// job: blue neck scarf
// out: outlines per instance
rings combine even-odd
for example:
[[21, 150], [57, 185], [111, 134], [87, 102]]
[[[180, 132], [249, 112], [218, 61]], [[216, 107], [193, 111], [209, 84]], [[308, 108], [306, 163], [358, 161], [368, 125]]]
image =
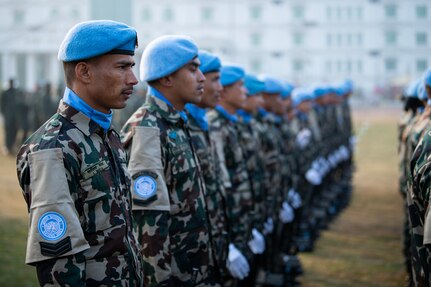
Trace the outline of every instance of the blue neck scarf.
[[238, 119], [236, 115], [232, 115], [227, 112], [221, 105], [217, 105], [215, 108], [215, 109], [231, 122], [235, 123], [239, 120]]
[[113, 113], [111, 110], [109, 114], [102, 113], [96, 110], [91, 107], [75, 93], [70, 89], [66, 87], [64, 92], [63, 101], [85, 115], [98, 124], [107, 132], [111, 124]]
[[269, 112], [265, 110], [266, 109], [260, 107], [258, 110], [258, 114], [263, 118], [267, 117], [269, 113]]
[[243, 110], [238, 110], [237, 113], [243, 120], [243, 121], [245, 124], [249, 124], [251, 121], [253, 117], [251, 114]]
[[201, 129], [205, 131], [208, 131], [208, 123], [206, 117], [206, 109], [201, 108], [193, 104], [189, 103], [185, 105], [185, 108], [195, 120]]
[[179, 111], [175, 109], [173, 105], [169, 102], [169, 100], [164, 97], [158, 90], [150, 86], [148, 86], [148, 88], [147, 95], [151, 95], [161, 100], [178, 112], [183, 120], [185, 121], [183, 122], [187, 122], [187, 116], [185, 112], [186, 111]]

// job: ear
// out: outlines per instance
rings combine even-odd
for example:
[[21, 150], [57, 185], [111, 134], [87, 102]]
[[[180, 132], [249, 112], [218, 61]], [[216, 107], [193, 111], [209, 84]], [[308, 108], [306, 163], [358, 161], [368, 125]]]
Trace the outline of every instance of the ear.
[[171, 87], [175, 84], [174, 83], [172, 75], [169, 75], [159, 79], [159, 83], [164, 87]]
[[77, 80], [82, 82], [86, 84], [89, 84], [91, 81], [91, 72], [90, 65], [86, 62], [79, 62], [75, 67], [75, 75]]

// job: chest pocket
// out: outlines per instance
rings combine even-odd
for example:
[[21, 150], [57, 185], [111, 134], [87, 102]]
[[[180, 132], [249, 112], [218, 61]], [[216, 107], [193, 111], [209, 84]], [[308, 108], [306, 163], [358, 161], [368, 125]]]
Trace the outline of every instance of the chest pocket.
[[93, 164], [89, 165], [85, 167], [82, 173], [82, 178], [80, 182], [82, 190], [83, 205], [83, 209], [85, 221], [83, 225], [86, 232], [91, 233], [98, 231], [105, 230], [112, 226], [111, 219], [111, 208], [116, 186], [114, 182], [111, 170], [108, 162], [103, 160]]

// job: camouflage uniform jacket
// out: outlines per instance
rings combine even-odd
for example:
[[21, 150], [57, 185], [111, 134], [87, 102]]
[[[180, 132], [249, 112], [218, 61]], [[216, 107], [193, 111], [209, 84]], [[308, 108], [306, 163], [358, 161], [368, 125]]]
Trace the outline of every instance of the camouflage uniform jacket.
[[239, 138], [238, 132], [233, 122], [216, 110], [210, 110], [207, 114], [210, 132], [212, 135], [221, 165], [223, 182], [226, 190], [227, 211], [230, 230], [230, 242], [234, 243], [245, 255], [248, 251], [247, 244], [251, 231], [252, 194], [243, 150]]
[[431, 143], [431, 131], [428, 124], [428, 128], [422, 139], [415, 150], [410, 164], [411, 168], [411, 183], [408, 190], [407, 198], [412, 238], [412, 259], [413, 279], [416, 286], [431, 286], [430, 266], [431, 258], [430, 254], [431, 238], [431, 220], [429, 207], [431, 180], [431, 163], [430, 159]]
[[266, 196], [264, 186], [265, 173], [264, 166], [264, 156], [257, 130], [257, 123], [255, 119], [251, 119], [247, 124], [242, 118], [237, 122], [237, 127], [239, 134], [239, 139], [244, 152], [244, 156], [246, 161], [246, 165], [249, 177], [253, 198], [253, 207], [254, 215], [253, 226], [262, 232], [263, 228], [263, 224], [266, 220], [265, 213], [266, 215], [265, 202]]
[[142, 264], [137, 241], [133, 235], [130, 190], [130, 179], [126, 167], [126, 154], [121, 145], [118, 134], [111, 128], [106, 134], [101, 127], [84, 115], [65, 103], [61, 102], [57, 113], [29, 138], [19, 151], [17, 158], [17, 169], [19, 182], [29, 209], [30, 219], [27, 247], [26, 263], [36, 265], [40, 284], [44, 286], [142, 286]]
[[188, 115], [188, 120], [187, 124], [190, 130], [190, 134], [192, 139], [192, 143], [198, 157], [204, 180], [206, 189], [205, 195], [210, 223], [211, 229], [211, 237], [214, 255], [220, 275], [225, 276], [226, 272], [226, 263], [228, 251], [228, 223], [226, 209], [225, 189], [224, 188], [222, 178], [220, 177], [221, 171], [220, 161], [216, 152], [214, 143], [211, 140], [211, 136], [209, 132], [201, 128], [192, 115]]
[[122, 129], [122, 141], [130, 157], [128, 167], [132, 177], [133, 214], [135, 221], [135, 232], [143, 248], [142, 253], [144, 261], [145, 285], [150, 286], [194, 286], [199, 285], [206, 286], [213, 283], [215, 279], [213, 275], [214, 266], [209, 235], [208, 219], [204, 195], [205, 191], [202, 177], [194, 150], [191, 144], [189, 131], [179, 112], [165, 102], [149, 94], [146, 103], [135, 112]]

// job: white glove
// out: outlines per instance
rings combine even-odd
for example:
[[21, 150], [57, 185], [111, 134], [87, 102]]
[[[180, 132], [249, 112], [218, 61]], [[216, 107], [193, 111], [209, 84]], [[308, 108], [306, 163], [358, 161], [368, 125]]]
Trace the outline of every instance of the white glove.
[[227, 264], [226, 265], [231, 274], [234, 278], [242, 280], [243, 279], [248, 276], [250, 269], [250, 267], [246, 259], [242, 253], [236, 248], [234, 244], [230, 243], [229, 246], [229, 251], [228, 255]]
[[272, 233], [274, 228], [273, 220], [270, 216], [264, 224], [264, 229], [263, 231], [264, 235], [267, 235]]
[[310, 169], [306, 172], [305, 177], [310, 184], [315, 185], [320, 185], [322, 181], [322, 177], [321, 179], [320, 173], [313, 169]]
[[294, 212], [292, 208], [287, 202], [283, 202], [282, 207], [281, 211], [280, 209], [279, 217], [283, 224], [284, 223], [289, 223], [293, 221], [294, 217]]
[[304, 149], [309, 143], [311, 139], [311, 136], [312, 134], [310, 130], [305, 128], [306, 129], [303, 129], [297, 134], [296, 139], [296, 144], [300, 149]]
[[254, 228], [252, 230], [253, 239], [248, 242], [248, 245], [253, 254], [262, 254], [265, 250], [265, 241], [264, 237], [259, 231]]
[[296, 209], [302, 206], [302, 200], [300, 195], [294, 189], [290, 189], [288, 193], [288, 200], [293, 208]]

